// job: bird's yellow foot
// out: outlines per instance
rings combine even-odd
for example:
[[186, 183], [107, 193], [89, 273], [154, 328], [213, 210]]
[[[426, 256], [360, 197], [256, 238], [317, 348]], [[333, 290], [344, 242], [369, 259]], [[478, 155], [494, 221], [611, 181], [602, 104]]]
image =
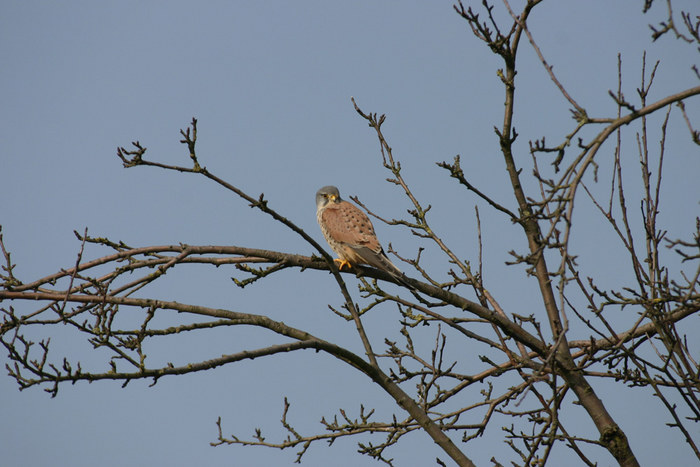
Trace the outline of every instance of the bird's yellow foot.
[[338, 263], [338, 269], [342, 271], [343, 268], [346, 264], [349, 270], [351, 268], [351, 264], [346, 260], [338, 258], [333, 260], [335, 261], [334, 262]]

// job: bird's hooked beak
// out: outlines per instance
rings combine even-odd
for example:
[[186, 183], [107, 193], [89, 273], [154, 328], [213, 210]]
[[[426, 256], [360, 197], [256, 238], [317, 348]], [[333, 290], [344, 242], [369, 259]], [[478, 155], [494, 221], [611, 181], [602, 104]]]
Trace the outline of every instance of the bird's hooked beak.
[[330, 202], [337, 203], [338, 201], [338, 196], [334, 194], [330, 194], [327, 196]]

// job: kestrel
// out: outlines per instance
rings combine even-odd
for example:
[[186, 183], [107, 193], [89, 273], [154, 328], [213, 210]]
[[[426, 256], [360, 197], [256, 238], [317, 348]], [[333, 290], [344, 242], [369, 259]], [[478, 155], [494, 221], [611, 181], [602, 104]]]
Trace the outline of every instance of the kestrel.
[[336, 261], [340, 270], [346, 265], [350, 268], [354, 265], [366, 264], [386, 272], [403, 284], [414, 288], [405, 281], [405, 275], [389, 260], [378, 240], [371, 222], [367, 215], [357, 207], [341, 198], [337, 186], [325, 186], [316, 192], [317, 219], [323, 234], [329, 245], [339, 257]]

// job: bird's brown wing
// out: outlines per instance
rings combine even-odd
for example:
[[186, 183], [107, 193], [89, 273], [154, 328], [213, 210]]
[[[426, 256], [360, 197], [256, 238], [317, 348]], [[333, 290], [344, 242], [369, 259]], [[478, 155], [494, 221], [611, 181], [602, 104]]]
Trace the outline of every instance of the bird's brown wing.
[[[407, 282], [405, 276], [389, 259], [384, 252], [378, 240], [371, 222], [367, 215], [354, 205], [345, 201], [327, 206], [319, 215], [329, 236], [342, 247], [350, 248], [355, 255], [344, 255], [355, 257], [355, 262], [362, 264], [367, 264], [388, 273], [399, 282], [413, 289], [412, 285]], [[358, 257], [362, 261], [357, 261]]]
[[326, 207], [321, 214], [321, 219], [328, 233], [335, 241], [346, 245], [350, 247], [358, 249], [363, 247], [375, 252], [381, 252], [381, 247], [375, 233], [371, 222], [365, 213], [350, 203], [343, 201], [337, 204], [332, 204]]

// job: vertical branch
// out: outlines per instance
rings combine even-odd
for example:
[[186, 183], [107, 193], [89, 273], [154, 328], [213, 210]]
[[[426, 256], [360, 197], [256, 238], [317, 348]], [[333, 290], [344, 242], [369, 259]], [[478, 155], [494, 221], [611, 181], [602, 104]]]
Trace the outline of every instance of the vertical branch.
[[[516, 165], [513, 150], [513, 144], [517, 136], [513, 126], [516, 69], [515, 65], [519, 41], [531, 9], [539, 2], [529, 1], [515, 20], [510, 34], [506, 37], [498, 33], [498, 40], [492, 40], [471, 10], [465, 12], [463, 8], [460, 13], [469, 23], [476, 36], [488, 43], [492, 50], [503, 58], [505, 69], [498, 72], [505, 89], [505, 107], [502, 128], [495, 128], [515, 198], [519, 207], [519, 222], [524, 231], [530, 252], [528, 261], [532, 264], [552, 333], [556, 343], [552, 355], [563, 377], [572, 389], [598, 429], [601, 436], [601, 441], [622, 466], [635, 466], [639, 465], [630, 448], [624, 433], [617, 425], [576, 365], [571, 355], [560, 310], [558, 308], [544, 254], [547, 244], [539, 226], [535, 207], [529, 202], [520, 180], [520, 170]], [[569, 212], [573, 204], [573, 197], [562, 202], [569, 204]], [[566, 248], [564, 244], [562, 265], [566, 264]], [[568, 242], [568, 227], [564, 243]]]

